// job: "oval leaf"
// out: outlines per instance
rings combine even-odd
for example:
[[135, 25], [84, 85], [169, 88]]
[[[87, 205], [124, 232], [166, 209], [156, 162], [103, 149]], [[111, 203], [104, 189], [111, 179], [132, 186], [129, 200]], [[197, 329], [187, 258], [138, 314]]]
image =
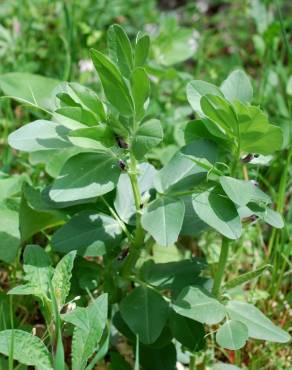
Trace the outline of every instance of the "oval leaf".
[[167, 320], [168, 312], [168, 306], [167, 304], [160, 294], [151, 289], [142, 286], [137, 288], [136, 288], [125, 298], [121, 301], [120, 309], [122, 317], [133, 332], [133, 333], [138, 334], [140, 341], [145, 344], [151, 344], [159, 337]]
[[232, 350], [236, 350], [242, 348], [245, 344], [248, 338], [248, 330], [246, 326], [242, 322], [234, 320], [228, 320], [221, 326], [216, 334], [216, 340], [219, 345], [224, 348]]
[[173, 308], [177, 313], [181, 315], [205, 324], [211, 325], [219, 323], [224, 317], [226, 312], [224, 306], [217, 300], [204, 293], [203, 291], [196, 287], [189, 286], [183, 289], [174, 303]]
[[169, 197], [162, 197], [157, 199], [148, 206], [144, 212], [142, 216], [142, 225], [144, 229], [150, 233], [158, 244], [163, 246], [167, 246], [172, 244], [177, 241], [178, 236], [182, 226], [184, 216], [185, 208], [184, 204], [182, 200]]
[[226, 307], [227, 312], [232, 320], [236, 320], [246, 325], [248, 332], [249, 337], [257, 339], [267, 340], [268, 341], [282, 343], [288, 342], [290, 339], [290, 335], [286, 332], [272, 323], [261, 311], [251, 304], [243, 302], [233, 301], [229, 301]]
[[58, 177], [54, 182], [49, 194], [51, 199], [56, 202], [76, 201], [77, 200], [93, 198], [107, 193], [114, 189], [118, 180], [120, 173], [117, 159], [108, 153], [81, 153], [69, 159], [65, 164]]

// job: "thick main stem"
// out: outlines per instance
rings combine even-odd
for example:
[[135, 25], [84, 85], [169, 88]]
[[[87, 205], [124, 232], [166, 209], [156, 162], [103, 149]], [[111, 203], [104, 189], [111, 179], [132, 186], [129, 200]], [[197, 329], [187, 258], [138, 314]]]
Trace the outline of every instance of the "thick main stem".
[[130, 274], [132, 269], [135, 265], [138, 259], [140, 254], [141, 246], [143, 243], [144, 237], [144, 233], [143, 229], [141, 225], [141, 212], [140, 208], [142, 204], [142, 200], [141, 195], [139, 188], [137, 176], [137, 164], [134, 155], [130, 152], [130, 169], [129, 174], [133, 192], [136, 210], [136, 228], [134, 238], [131, 244], [130, 252], [124, 264], [122, 271], [122, 275], [126, 277]]
[[223, 237], [222, 242], [220, 254], [219, 261], [218, 269], [215, 275], [212, 293], [215, 297], [218, 297], [223, 279], [224, 275], [224, 270], [227, 262], [229, 249], [229, 244], [230, 240], [225, 237]]

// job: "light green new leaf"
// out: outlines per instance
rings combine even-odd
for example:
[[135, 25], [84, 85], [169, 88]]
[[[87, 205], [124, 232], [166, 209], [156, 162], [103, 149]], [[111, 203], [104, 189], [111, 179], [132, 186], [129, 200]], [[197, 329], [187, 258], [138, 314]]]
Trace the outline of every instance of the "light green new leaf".
[[114, 189], [120, 174], [120, 170], [118, 166], [118, 160], [112, 155], [108, 153], [82, 153], [70, 158], [65, 164], [58, 177], [54, 182], [49, 194], [51, 199], [56, 202], [62, 202], [93, 198], [107, 193]]
[[76, 251], [72, 251], [66, 255], [60, 260], [55, 269], [53, 274], [52, 281], [52, 286], [54, 294], [59, 312], [66, 302], [66, 299], [69, 293], [70, 289], [70, 281], [72, 276], [72, 272], [74, 261], [76, 255]]
[[74, 318], [75, 311], [63, 316], [64, 321], [72, 322], [75, 326], [72, 343], [72, 370], [81, 370], [85, 369], [88, 360], [94, 353], [97, 349], [100, 340], [107, 321], [108, 307], [108, 298], [107, 294], [102, 294], [86, 308], [80, 308], [76, 309], [77, 316]]
[[134, 57], [135, 67], [144, 66], [148, 56], [150, 45], [150, 38], [148, 35], [139, 33], [137, 35], [134, 53]]
[[219, 323], [224, 317], [226, 313], [224, 306], [217, 300], [206, 294], [201, 290], [196, 287], [190, 286], [185, 288], [184, 288], [175, 301], [173, 305], [173, 309], [179, 314], [202, 323], [205, 324], [211, 325]]
[[123, 115], [128, 116], [132, 115], [134, 111], [134, 104], [130, 93], [126, 83], [123, 78], [116, 66], [104, 55], [98, 51], [91, 49], [91, 56], [95, 67], [98, 73], [106, 96], [109, 102]]
[[8, 209], [0, 209], [0, 260], [1, 260], [7, 263], [13, 263], [17, 255], [20, 244], [19, 221], [19, 217], [18, 212]]
[[18, 101], [25, 104], [50, 112], [54, 111], [56, 107], [56, 99], [57, 87], [61, 82], [57, 80], [37, 75], [26, 73], [13, 72], [6, 74], [0, 76], [0, 88], [5, 95]]
[[8, 357], [11, 351], [12, 337], [13, 339], [13, 358], [18, 361], [22, 364], [35, 367], [36, 370], [53, 370], [50, 354], [46, 347], [40, 338], [22, 330], [5, 330], [0, 332], [0, 353]]
[[265, 132], [264, 133], [251, 131], [241, 135], [241, 140], [242, 150], [248, 153], [258, 153], [263, 155], [267, 155], [272, 154], [276, 151], [282, 149], [283, 139], [283, 132], [281, 128], [274, 125], [269, 124]]
[[220, 96], [211, 95], [207, 94], [202, 97], [200, 101], [201, 108], [204, 114], [212, 123], [214, 125], [223, 133], [229, 136], [235, 136], [238, 130], [238, 124], [237, 117], [235, 111], [233, 107], [227, 100]]
[[159, 245], [166, 246], [170, 245], [177, 241], [182, 225], [184, 216], [185, 208], [184, 204], [182, 200], [169, 197], [162, 197], [153, 201], [143, 212], [141, 221], [143, 228], [151, 234], [151, 235]]
[[52, 245], [53, 249], [61, 253], [67, 253], [73, 250], [77, 250], [78, 255], [93, 256], [100, 256], [106, 254], [106, 248], [114, 247], [120, 239], [121, 233], [121, 227], [117, 221], [108, 215], [94, 213], [91, 211], [83, 211], [78, 214], [73, 216], [69, 222], [55, 232], [52, 238]]
[[123, 75], [127, 78], [129, 78], [131, 71], [133, 67], [133, 52], [131, 44], [129, 39], [126, 33], [122, 27], [118, 24], [110, 25], [107, 35], [107, 40], [110, 57], [114, 63], [118, 66]]
[[127, 296], [123, 299], [120, 306], [120, 310], [122, 317], [133, 332], [133, 333], [138, 335], [141, 342], [145, 344], [149, 344], [154, 343], [161, 333], [166, 323], [168, 315], [168, 305], [160, 294], [146, 287], [141, 286], [136, 288]]
[[150, 93], [150, 82], [148, 77], [144, 69], [140, 67], [134, 70], [131, 77], [131, 81], [132, 93], [135, 105], [135, 109], [136, 119], [138, 119], [142, 118], [145, 111], [145, 109], [144, 108]]
[[235, 301], [229, 301], [226, 307], [228, 314], [232, 320], [236, 320], [246, 325], [248, 329], [248, 335], [252, 338], [265, 340], [273, 342], [284, 343], [288, 342], [290, 339], [290, 335], [286, 332], [272, 323], [261, 311], [251, 304], [243, 302]]
[[202, 112], [200, 101], [202, 96], [209, 94], [211, 95], [215, 95], [223, 97], [222, 93], [218, 87], [210, 83], [200, 80], [194, 80], [190, 82], [189, 82], [186, 89], [187, 94], [187, 98], [189, 102], [193, 109], [201, 115], [203, 115], [203, 110]]
[[239, 180], [231, 177], [225, 176], [221, 176], [219, 180], [222, 187], [224, 191], [227, 195], [232, 201], [240, 206], [243, 206], [250, 202], [258, 202], [271, 203], [271, 198], [262, 191], [255, 185], [251, 181]]
[[247, 103], [251, 102], [253, 95], [253, 89], [250, 81], [248, 77], [243, 70], [235, 70], [228, 76], [226, 80], [224, 80], [220, 88], [226, 98], [231, 101], [238, 100], [244, 103]]
[[92, 127], [84, 128], [71, 131], [68, 135], [68, 139], [75, 145], [87, 149], [91, 149], [99, 151], [105, 151], [107, 147], [113, 146], [115, 142], [112, 132], [109, 126], [101, 125]]
[[53, 270], [51, 266], [51, 262], [48, 256], [44, 250], [40, 246], [36, 245], [28, 245], [24, 251], [24, 262], [23, 267], [25, 274], [24, 279], [27, 283], [24, 285], [17, 286], [9, 291], [9, 294], [15, 294], [28, 295], [32, 294], [41, 298], [45, 300], [48, 296], [49, 285], [49, 281], [51, 278]]
[[31, 123], [25, 125], [20, 128], [9, 135], [8, 140], [9, 145], [15, 149], [27, 152], [32, 152], [44, 150], [57, 149], [67, 148], [73, 146], [67, 138], [67, 135], [70, 131], [65, 127], [53, 122], [45, 120], [38, 120]]
[[151, 119], [141, 124], [136, 132], [132, 142], [132, 149], [137, 159], [141, 159], [149, 150], [157, 146], [161, 141], [163, 137], [163, 130], [159, 120], [155, 119]]
[[216, 334], [216, 340], [219, 345], [224, 348], [232, 350], [236, 350], [242, 348], [245, 344], [248, 338], [248, 330], [245, 324], [239, 321], [233, 320], [228, 320], [220, 327]]
[[241, 236], [242, 228], [241, 221], [235, 206], [233, 202], [229, 200], [226, 196], [217, 192], [214, 188], [201, 193], [193, 195], [193, 206], [195, 211], [200, 219], [220, 233], [230, 239], [237, 239]]

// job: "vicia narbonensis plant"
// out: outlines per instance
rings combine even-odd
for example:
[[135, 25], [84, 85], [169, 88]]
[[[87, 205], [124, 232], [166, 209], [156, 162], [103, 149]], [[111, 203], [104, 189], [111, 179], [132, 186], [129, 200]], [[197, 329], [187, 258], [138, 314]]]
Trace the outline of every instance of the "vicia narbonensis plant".
[[[258, 276], [265, 268], [249, 272], [230, 281], [224, 281], [224, 274], [229, 251], [234, 241], [240, 239], [248, 220], [264, 222], [276, 228], [283, 228], [282, 217], [271, 208], [271, 198], [252, 181], [236, 178], [240, 166], [249, 166], [255, 155], [269, 155], [280, 149], [282, 144], [282, 133], [280, 128], [271, 124], [259, 107], [251, 105], [253, 90], [248, 77], [240, 70], [233, 71], [220, 87], [196, 79], [187, 85], [187, 98], [198, 118], [186, 124], [184, 131], [185, 145], [160, 169], [148, 160], [147, 154], [155, 147], [163, 144], [164, 129], [159, 120], [147, 113], [150, 97], [150, 82], [145, 65], [151, 43], [147, 35], [138, 33], [133, 47], [121, 26], [113, 25], [108, 31], [108, 55], [91, 49], [91, 56], [104, 93], [98, 96], [95, 92], [76, 83], [51, 83], [54, 88], [50, 100], [45, 99], [35, 80], [27, 81], [24, 100], [19, 93], [15, 98], [41, 108], [51, 115], [51, 120], [37, 120], [22, 127], [10, 135], [9, 143], [13, 148], [30, 153], [33, 161], [46, 163], [47, 172], [56, 177], [50, 186], [40, 191], [26, 185], [23, 190], [22, 206], [51, 216], [52, 220], [38, 226], [38, 217], [33, 218], [36, 225], [33, 231], [26, 226], [28, 214], [20, 210], [23, 241], [27, 240], [38, 230], [62, 224], [53, 234], [50, 243], [52, 251], [69, 256], [61, 275], [70, 275], [76, 250], [75, 266], [72, 280], [93, 295], [108, 293], [109, 305], [107, 309], [107, 295], [102, 296], [102, 304], [96, 306], [94, 302], [88, 308], [80, 307], [65, 314], [68, 290], [63, 295], [56, 287], [58, 280], [52, 272], [46, 275], [46, 282], [41, 299], [48, 326], [51, 314], [57, 330], [59, 349], [56, 353], [62, 358], [61, 321], [74, 325], [72, 365], [73, 370], [89, 369], [109, 351], [112, 326], [126, 337], [136, 353], [136, 368], [151, 369], [175, 369], [176, 349], [180, 348], [190, 355], [190, 368], [194, 367], [194, 355], [206, 347], [206, 334], [216, 332], [216, 343], [225, 349], [236, 350], [244, 346], [248, 338], [287, 343], [290, 335], [277, 327], [252, 304], [231, 299], [229, 290]], [[159, 262], [155, 252], [160, 245], [166, 249], [179, 241], [182, 235], [194, 236], [210, 230], [217, 232], [222, 238], [221, 252], [215, 274], [211, 276], [204, 261], [186, 252], [167, 262]], [[26, 288], [14, 288], [10, 294], [37, 294]], [[84, 277], [93, 273], [97, 284]], [[25, 261], [24, 266], [28, 275], [28, 266]], [[47, 365], [39, 367], [43, 369], [52, 368]], [[22, 340], [18, 332], [18, 344]]]

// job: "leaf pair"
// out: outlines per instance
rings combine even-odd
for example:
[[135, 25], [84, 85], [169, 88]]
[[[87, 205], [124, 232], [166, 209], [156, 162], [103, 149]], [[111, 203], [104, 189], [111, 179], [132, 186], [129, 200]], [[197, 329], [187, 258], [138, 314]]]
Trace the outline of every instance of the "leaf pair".
[[282, 130], [279, 127], [269, 124], [267, 117], [259, 108], [250, 105], [252, 98], [253, 92], [251, 84], [247, 76], [240, 69], [232, 72], [219, 88], [209, 83], [203, 81], [195, 80], [189, 83], [187, 87], [187, 95], [189, 102], [193, 108], [201, 118], [200, 125], [203, 124], [215, 140], [221, 139], [228, 140], [236, 146], [238, 151], [249, 153], [272, 154], [281, 148], [283, 140]]

